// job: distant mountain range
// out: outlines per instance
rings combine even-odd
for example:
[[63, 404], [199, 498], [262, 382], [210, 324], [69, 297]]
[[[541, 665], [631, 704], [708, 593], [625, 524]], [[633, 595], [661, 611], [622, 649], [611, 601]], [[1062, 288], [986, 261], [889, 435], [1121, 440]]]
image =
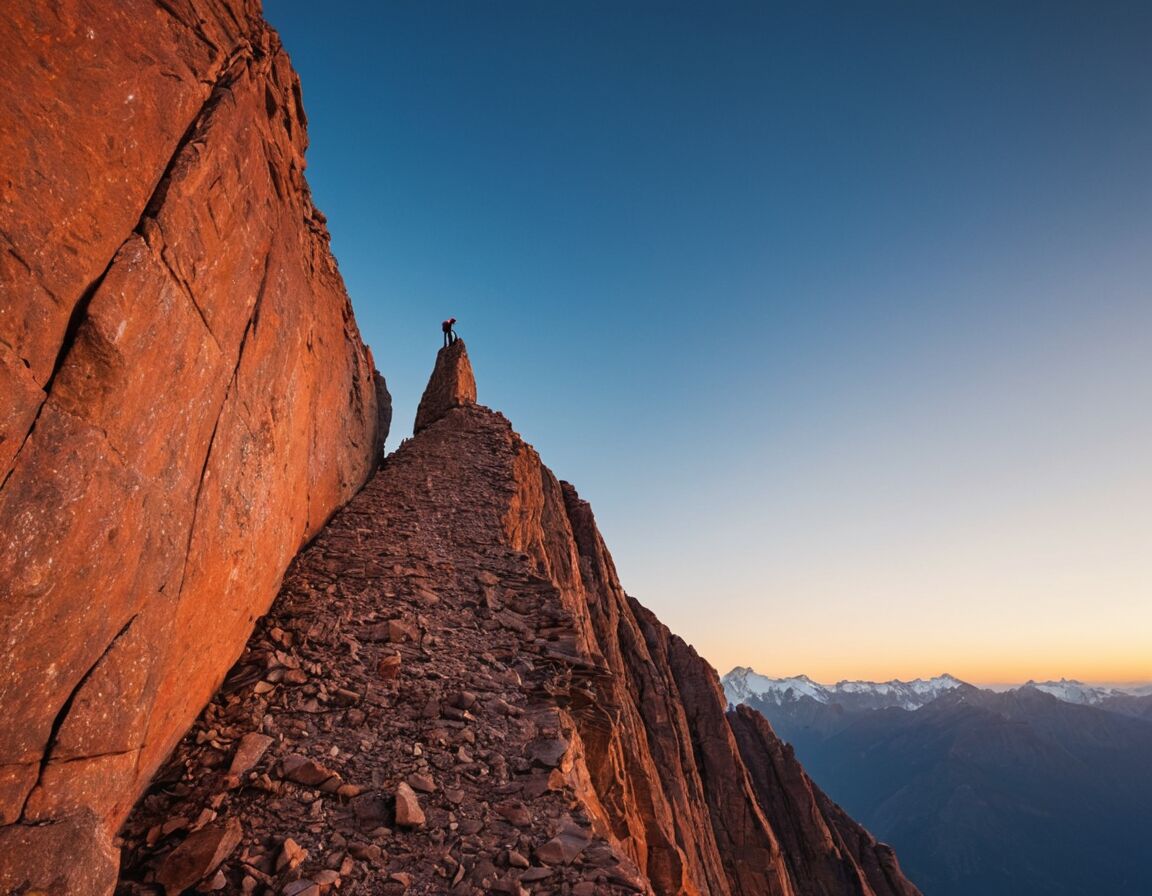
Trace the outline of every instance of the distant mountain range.
[[789, 678], [775, 679], [764, 676], [747, 667], [736, 667], [721, 679], [730, 703], [754, 705], [752, 701], [757, 700], [780, 705], [808, 697], [822, 704], [838, 704], [850, 709], [874, 709], [898, 707], [910, 710], [916, 709], [948, 691], [966, 684], [948, 674], [926, 680], [918, 679], [907, 682], [896, 680], [887, 682], [843, 681], [831, 686], [822, 685], [803, 675]]
[[1152, 892], [1152, 866], [1144, 860], [1152, 830], [1152, 687], [1102, 687], [1069, 680], [1033, 682], [1001, 692], [978, 688], [945, 674], [928, 680], [820, 684], [804, 676], [776, 680], [739, 666], [722, 679], [728, 699], [760, 710], [796, 754], [817, 784], [879, 838], [897, 848], [906, 874], [928, 896], [1120, 896]]
[[[732, 704], [747, 703], [757, 699], [780, 705], [806, 696], [825, 704], [839, 703], [847, 708], [874, 709], [897, 707], [913, 710], [956, 688], [973, 686], [946, 673], [926, 680], [874, 682], [857, 680], [844, 680], [832, 685], [821, 685], [805, 675], [783, 678], [772, 678], [759, 674], [749, 667], [737, 666], [722, 678], [726, 695]], [[1129, 702], [1136, 698], [1152, 696], [1152, 683], [1127, 686], [1090, 685], [1073, 679], [1062, 678], [1058, 681], [1035, 682], [1030, 680], [1019, 687], [1034, 689], [1051, 695], [1064, 702], [1087, 705], [1105, 705], [1112, 701]]]

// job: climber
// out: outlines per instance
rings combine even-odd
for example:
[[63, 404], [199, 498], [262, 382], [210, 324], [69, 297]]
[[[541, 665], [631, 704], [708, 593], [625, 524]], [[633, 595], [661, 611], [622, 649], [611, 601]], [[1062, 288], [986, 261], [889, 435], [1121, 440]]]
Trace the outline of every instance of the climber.
[[444, 336], [444, 346], [447, 347], [456, 341], [458, 337], [453, 328], [456, 320], [454, 317], [443, 321], [442, 325], [442, 329]]

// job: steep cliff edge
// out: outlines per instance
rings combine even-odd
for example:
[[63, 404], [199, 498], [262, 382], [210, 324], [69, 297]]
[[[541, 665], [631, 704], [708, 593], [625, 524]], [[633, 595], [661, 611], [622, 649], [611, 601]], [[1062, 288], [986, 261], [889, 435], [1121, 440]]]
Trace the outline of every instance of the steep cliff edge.
[[126, 824], [122, 894], [175, 893], [198, 882], [226, 893], [348, 894], [625, 893], [810, 896], [917, 896], [891, 856], [819, 794], [761, 721], [729, 716], [715, 671], [623, 591], [588, 504], [552, 474], [500, 414], [475, 404], [474, 382], [463, 343], [441, 351], [422, 406], [421, 431], [387, 459], [382, 469], [295, 560], [279, 597], [218, 694]]
[[361, 342], [323, 225], [304, 180], [305, 124], [296, 74], [254, 1], [234, 0], [47, 4], [18, 0], [0, 18], [0, 165], [0, 601], [4, 615], [0, 660], [0, 891], [67, 866], [67, 875], [41, 881], [50, 892], [96, 892], [116, 871], [111, 837], [149, 778], [213, 693], [273, 598], [290, 558], [362, 484], [377, 464], [380, 435], [371, 356]]

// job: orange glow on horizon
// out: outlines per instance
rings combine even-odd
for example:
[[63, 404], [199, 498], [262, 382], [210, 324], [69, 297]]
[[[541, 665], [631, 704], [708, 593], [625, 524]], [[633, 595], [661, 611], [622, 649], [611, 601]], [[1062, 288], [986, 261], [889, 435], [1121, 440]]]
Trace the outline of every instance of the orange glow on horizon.
[[988, 686], [1069, 679], [1091, 684], [1136, 685], [1152, 683], [1152, 664], [1147, 657], [1135, 660], [1120, 658], [1104, 661], [1023, 660], [981, 663], [940, 661], [936, 663], [864, 660], [846, 665], [842, 660], [830, 664], [827, 660], [787, 661], [777, 655], [758, 664], [755, 660], [716, 665], [717, 671], [723, 675], [736, 665], [751, 666], [757, 673], [774, 678], [784, 678], [803, 674], [822, 684], [834, 684], [842, 680], [877, 681], [926, 679], [946, 674], [973, 685]]
[[1016, 685], [1031, 681], [1074, 680], [1092, 684], [1133, 685], [1152, 683], [1152, 643], [1133, 625], [1125, 640], [1119, 631], [1048, 631], [1042, 642], [1035, 629], [1024, 636], [1010, 625], [982, 631], [940, 625], [925, 632], [896, 620], [864, 637], [850, 622], [823, 620], [823, 626], [806, 626], [807, 619], [781, 623], [767, 639], [719, 625], [699, 634], [693, 646], [724, 675], [735, 666], [747, 666], [773, 679], [804, 675], [825, 685], [845, 680], [876, 681], [927, 679], [946, 674], [974, 685]]
[[[949, 578], [951, 593], [936, 585], [937, 599], [931, 602], [896, 597], [896, 587], [883, 584], [857, 598], [850, 592], [863, 590], [863, 582], [832, 580], [797, 599], [751, 599], [739, 587], [717, 597], [717, 603], [744, 607], [739, 626], [731, 624], [736, 613], [717, 614], [701, 623], [684, 612], [682, 619], [667, 613], [672, 630], [680, 630], [722, 675], [737, 665], [775, 679], [803, 675], [826, 685], [845, 680], [878, 681], [926, 679], [945, 674], [975, 685], [1018, 685], [1030, 681], [1074, 680], [1095, 685], [1136, 685], [1152, 683], [1152, 603], [1136, 597], [1139, 587], [1109, 588], [1121, 597], [1094, 604], [1072, 590], [1021, 588], [1013, 593], [982, 591], [957, 576]], [[932, 592], [932, 582], [925, 576], [914, 591]]]

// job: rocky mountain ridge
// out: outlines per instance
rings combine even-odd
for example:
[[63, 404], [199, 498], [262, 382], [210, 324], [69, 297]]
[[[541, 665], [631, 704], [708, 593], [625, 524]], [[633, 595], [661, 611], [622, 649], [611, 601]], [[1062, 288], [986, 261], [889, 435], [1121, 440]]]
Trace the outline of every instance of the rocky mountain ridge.
[[919, 892], [902, 877], [894, 856], [821, 795], [761, 717], [744, 709], [727, 715], [716, 672], [622, 589], [587, 504], [553, 476], [501, 415], [474, 404], [474, 381], [462, 341], [441, 351], [421, 409], [422, 430], [388, 458], [380, 472], [300, 556], [248, 650], [126, 827], [123, 896], [176, 890], [202, 879], [222, 892], [345, 893], [638, 893], [911, 896]]

